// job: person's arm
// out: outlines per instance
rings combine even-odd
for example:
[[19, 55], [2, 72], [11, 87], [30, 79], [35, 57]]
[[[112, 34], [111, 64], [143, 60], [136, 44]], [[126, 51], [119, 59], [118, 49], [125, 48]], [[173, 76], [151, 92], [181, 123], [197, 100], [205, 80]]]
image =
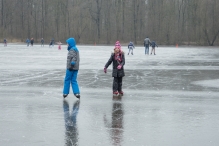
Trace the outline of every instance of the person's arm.
[[112, 54], [106, 64], [105, 63], [105, 68], [109, 68], [107, 67], [112, 63], [113, 59], [113, 56], [115, 55]]
[[113, 52], [109, 59], [107, 63], [105, 64], [104, 68], [104, 72], [107, 73], [107, 69], [110, 64], [111, 64], [113, 60], [113, 55], [114, 57]]

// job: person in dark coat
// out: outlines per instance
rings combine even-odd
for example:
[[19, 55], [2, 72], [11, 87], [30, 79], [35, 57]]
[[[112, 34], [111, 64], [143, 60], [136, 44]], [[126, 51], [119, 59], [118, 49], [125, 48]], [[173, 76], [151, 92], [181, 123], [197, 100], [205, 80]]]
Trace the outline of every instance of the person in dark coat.
[[154, 55], [156, 55], [155, 52], [155, 46], [157, 46], [158, 48], [158, 46], [155, 41], [152, 41], [151, 45], [152, 47], [151, 54], [151, 56], [154, 51]]
[[41, 42], [41, 48], [43, 46], [44, 48], [44, 39], [42, 37]]
[[7, 40], [8, 39], [4, 38], [4, 47], [8, 46], [7, 45]]
[[31, 46], [33, 46], [34, 40], [32, 37], [30, 42], [31, 44]]
[[107, 63], [106, 63], [104, 68], [104, 72], [107, 73], [107, 69], [110, 64], [113, 63], [112, 77], [114, 77], [113, 84], [113, 94], [116, 95], [122, 95], [124, 94], [122, 90], [122, 80], [125, 75], [124, 68], [125, 62], [125, 58], [124, 53], [121, 49], [121, 46], [119, 41], [118, 40], [115, 44], [114, 52], [111, 55]]
[[49, 47], [52, 46], [53, 48], [54, 44], [54, 39], [52, 38], [50, 42]]

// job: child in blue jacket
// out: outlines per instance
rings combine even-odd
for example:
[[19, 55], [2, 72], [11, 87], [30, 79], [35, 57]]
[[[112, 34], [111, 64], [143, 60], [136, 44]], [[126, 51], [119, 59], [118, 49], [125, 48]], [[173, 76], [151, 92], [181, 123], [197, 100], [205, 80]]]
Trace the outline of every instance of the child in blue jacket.
[[66, 68], [66, 75], [64, 80], [64, 84], [63, 95], [64, 98], [68, 96], [70, 88], [70, 84], [71, 84], [74, 95], [78, 98], [80, 98], [80, 92], [79, 87], [77, 81], [77, 76], [79, 68], [79, 64], [80, 60], [79, 51], [77, 47], [76, 46], [76, 42], [74, 38], [70, 38], [66, 40], [68, 47], [67, 63]]
[[30, 42], [30, 41], [27, 37], [26, 41], [27, 47], [29, 46]]
[[134, 42], [130, 42], [128, 46], [129, 51], [128, 54], [129, 55], [130, 51], [133, 56], [133, 50], [135, 47], [133, 43]]

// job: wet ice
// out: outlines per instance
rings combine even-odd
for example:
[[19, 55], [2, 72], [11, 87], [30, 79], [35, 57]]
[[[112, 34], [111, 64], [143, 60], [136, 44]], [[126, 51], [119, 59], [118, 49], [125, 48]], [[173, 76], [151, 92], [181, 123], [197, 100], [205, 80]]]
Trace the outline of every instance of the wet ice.
[[[177, 48], [173, 47], [162, 47], [156, 48], [156, 55], [144, 55], [144, 47], [137, 47], [134, 50], [134, 55], [126, 55], [125, 75], [123, 83], [124, 96], [119, 100], [112, 97], [112, 88], [111, 66], [109, 67], [107, 75], [103, 73], [103, 68], [112, 51], [112, 46], [78, 46], [80, 51], [81, 59], [80, 69], [78, 79], [81, 90], [81, 98], [77, 116], [75, 116], [77, 127], [70, 127], [69, 131], [66, 128], [64, 105], [68, 105], [69, 115], [74, 112], [73, 108], [77, 100], [71, 93], [64, 102], [62, 96], [63, 81], [65, 73], [65, 68], [67, 51], [64, 46], [59, 50], [55, 45], [52, 49], [46, 46], [41, 48], [39, 44], [32, 47], [27, 47], [24, 45], [8, 44], [8, 47], [0, 47], [0, 117], [0, 145], [68, 145], [76, 143], [80, 145], [150, 145], [218, 145], [219, 128], [218, 124], [219, 120], [218, 93], [219, 89], [218, 84], [219, 76], [218, 71], [219, 61], [218, 57], [219, 51], [218, 47], [181, 47]], [[128, 51], [124, 44], [122, 48], [127, 54]]]

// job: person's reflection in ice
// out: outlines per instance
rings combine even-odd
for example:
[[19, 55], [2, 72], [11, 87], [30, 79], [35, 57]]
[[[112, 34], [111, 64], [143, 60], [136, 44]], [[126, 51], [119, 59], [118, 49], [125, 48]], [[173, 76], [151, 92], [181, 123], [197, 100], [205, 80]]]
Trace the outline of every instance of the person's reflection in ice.
[[124, 114], [122, 105], [121, 101], [121, 97], [115, 97], [117, 96], [113, 97], [113, 104], [112, 115], [112, 119], [111, 124], [107, 119], [105, 114], [104, 117], [104, 121], [105, 125], [109, 130], [110, 135], [112, 140], [113, 145], [116, 146], [120, 146], [122, 141], [123, 133], [123, 116]]
[[63, 103], [64, 115], [65, 123], [66, 133], [65, 131], [66, 137], [66, 141], [65, 145], [68, 146], [78, 146], [78, 130], [76, 122], [77, 122], [77, 116], [79, 108], [80, 100], [78, 100], [74, 103], [72, 112], [70, 114], [68, 101], [64, 100], [63, 99]]

